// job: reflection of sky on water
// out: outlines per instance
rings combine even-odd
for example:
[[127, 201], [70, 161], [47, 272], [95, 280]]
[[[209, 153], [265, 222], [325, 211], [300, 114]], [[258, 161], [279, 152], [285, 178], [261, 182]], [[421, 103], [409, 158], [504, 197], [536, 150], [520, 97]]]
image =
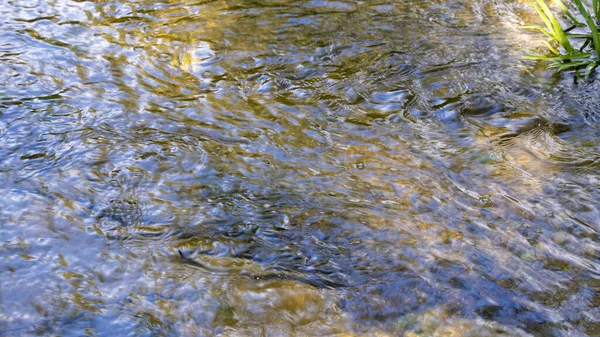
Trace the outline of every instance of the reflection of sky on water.
[[598, 246], [596, 84], [572, 86], [567, 78], [535, 79], [522, 72], [519, 47], [538, 35], [514, 28], [532, 12], [520, 1], [455, 1], [415, 2], [252, 1], [178, 2], [13, 2], [0, 5], [6, 23], [0, 27], [0, 120], [1, 246], [0, 331], [5, 334], [62, 334], [255, 335], [407, 334], [510, 335], [593, 335], [598, 328]]

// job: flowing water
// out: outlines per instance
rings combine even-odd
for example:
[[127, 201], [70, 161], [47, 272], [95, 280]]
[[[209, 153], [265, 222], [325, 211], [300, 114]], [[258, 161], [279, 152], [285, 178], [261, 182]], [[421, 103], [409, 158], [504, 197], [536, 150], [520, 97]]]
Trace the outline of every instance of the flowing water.
[[521, 24], [538, 20], [534, 11], [522, 0], [412, 0], [340, 1], [240, 0], [1, 0], [0, 13], [0, 335], [127, 336], [600, 336], [600, 82], [578, 80], [571, 74], [555, 75], [522, 58], [525, 48], [540, 47], [540, 34], [520, 29]]

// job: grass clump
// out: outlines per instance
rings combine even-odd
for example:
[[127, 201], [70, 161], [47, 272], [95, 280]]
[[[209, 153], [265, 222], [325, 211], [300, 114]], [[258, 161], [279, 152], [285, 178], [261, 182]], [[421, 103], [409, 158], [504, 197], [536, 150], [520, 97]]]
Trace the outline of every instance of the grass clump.
[[[550, 42], [544, 41], [551, 53], [550, 56], [534, 53], [524, 57], [528, 59], [550, 61], [549, 68], [555, 68], [559, 71], [575, 70], [578, 74], [580, 69], [585, 69], [585, 76], [588, 77], [600, 63], [600, 41], [599, 28], [600, 0], [593, 0], [587, 5], [581, 0], [571, 0], [576, 10], [577, 17], [570, 11], [568, 6], [560, 0], [551, 0], [570, 23], [569, 27], [563, 28], [557, 17], [549, 6], [546, 0], [529, 0], [543, 22], [543, 25], [527, 25], [526, 28], [538, 30], [550, 38]], [[581, 17], [582, 22], [576, 18]]]

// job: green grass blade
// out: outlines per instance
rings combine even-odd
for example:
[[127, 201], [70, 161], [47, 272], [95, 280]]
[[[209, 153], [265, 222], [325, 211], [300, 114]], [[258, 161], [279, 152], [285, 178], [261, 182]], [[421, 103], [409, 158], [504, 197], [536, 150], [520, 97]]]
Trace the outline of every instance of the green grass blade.
[[[525, 25], [521, 28], [536, 30], [539, 31], [548, 37], [554, 40], [555, 40], [553, 35], [545, 28], [539, 25]], [[591, 39], [591, 36], [590, 37]]]
[[560, 24], [544, 0], [536, 0], [539, 6], [547, 18], [550, 22], [554, 37], [557, 41], [568, 53], [572, 53], [574, 50]]
[[577, 59], [583, 59], [588, 58], [592, 55], [589, 53], [578, 53], [576, 54], [571, 54], [556, 56], [548, 56], [532, 55], [524, 56], [525, 59], [539, 60], [556, 61], [565, 61]]
[[576, 62], [564, 64], [557, 68], [558, 73], [559, 72], [569, 69], [576, 69], [584, 66], [590, 63], [588, 62], [590, 61], [579, 61], [581, 62]]
[[567, 34], [568, 39], [569, 38], [578, 39], [592, 39], [592, 35], [590, 34], [582, 34], [576, 33], [578, 34]]
[[573, 54], [563, 55], [547, 58], [550, 60], [568, 60], [579, 59], [588, 58], [592, 56], [592, 54], [590, 53], [575, 53]]
[[560, 0], [553, 0], [553, 3], [557, 5], [561, 10], [565, 12], [565, 13], [573, 23], [577, 26], [584, 26], [586, 25], [582, 23], [577, 20], [570, 12], [567, 6]]
[[586, 68], [585, 73], [584, 75], [586, 80], [588, 80], [591, 74], [595, 69], [598, 65], [598, 63], [590, 63]]
[[[600, 0], [591, 0], [592, 6], [590, 11], [584, 4], [583, 0], [573, 0], [575, 6], [584, 20], [584, 24], [578, 21], [570, 12], [564, 0], [529, 0], [542, 21], [544, 25], [528, 25], [523, 28], [540, 31], [558, 44], [562, 50], [557, 49], [555, 44], [551, 40], [543, 41], [553, 55], [544, 55], [532, 52], [522, 58], [526, 59], [546, 61], [552, 63], [547, 68], [555, 68], [558, 72], [570, 70], [574, 70], [577, 77], [581, 76], [580, 71], [584, 69], [586, 80], [600, 64], [600, 37], [599, 30]], [[559, 8], [575, 25], [564, 30], [559, 21], [548, 5], [550, 1]], [[570, 39], [585, 39], [583, 44], [577, 44], [579, 50], [575, 50]], [[577, 26], [587, 27], [582, 32], [569, 33]], [[590, 44], [593, 44], [593, 52], [590, 51]]]
[[530, 0], [531, 3], [534, 8], [544, 23], [546, 27], [549, 31], [553, 31], [553, 27], [551, 22], [545, 13], [536, 1], [540, 1], [538, 0]]
[[591, 32], [595, 50], [597, 55], [600, 56], [600, 38], [596, 24], [586, 8], [583, 4], [581, 0], [573, 0], [578, 8], [581, 14], [584, 18]]
[[552, 46], [549, 42], [545, 41], [544, 42], [544, 43], [551, 52], [556, 55], [560, 55], [560, 52]]

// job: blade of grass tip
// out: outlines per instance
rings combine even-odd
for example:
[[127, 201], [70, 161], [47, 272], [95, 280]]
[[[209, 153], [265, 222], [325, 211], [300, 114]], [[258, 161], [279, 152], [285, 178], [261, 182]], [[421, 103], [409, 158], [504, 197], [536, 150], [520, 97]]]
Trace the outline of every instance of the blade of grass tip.
[[552, 0], [554, 4], [560, 8], [569, 18], [576, 26], [584, 26], [586, 25], [582, 23], [577, 20], [570, 12], [567, 6], [560, 0]]
[[525, 72], [532, 77], [534, 77], [536, 76], [532, 73], [533, 72], [526, 67], [524, 66], [522, 67]]
[[589, 53], [579, 53], [575, 54], [570, 54], [551, 57], [546, 57], [546, 60], [555, 61], [562, 61], [578, 59], [583, 59], [588, 58], [592, 55]]
[[521, 57], [526, 60], [543, 61], [547, 61], [549, 57], [545, 56], [529, 55], [525, 55]]
[[546, 28], [541, 25], [531, 24], [527, 24], [529, 25], [525, 25], [521, 26], [521, 28], [526, 29], [536, 30], [544, 33], [548, 35], [549, 34], [550, 34]]
[[585, 79], [586, 81], [590, 78], [589, 77], [594, 70], [598, 65], [598, 63], [591, 63], [586, 67], [585, 74]]
[[598, 32], [598, 28], [596, 24], [584, 5], [581, 0], [573, 0], [578, 8], [581, 14], [584, 18], [588, 26], [591, 31], [594, 44], [594, 48], [598, 57], [600, 57], [600, 36]]
[[545, 28], [543, 26], [534, 24], [525, 24], [527, 25], [522, 25], [521, 28], [525, 29], [540, 30], [538, 31], [545, 30]]
[[[555, 38], [565, 50], [569, 53], [573, 53], [574, 49], [570, 43], [564, 31], [560, 25], [558, 21], [550, 9], [547, 5], [544, 0], [536, 0], [550, 21], [551, 22], [553, 31]], [[580, 1], [576, 0], [574, 1]]]
[[554, 37], [551, 33], [547, 31], [547, 29], [539, 25], [525, 25], [521, 28], [536, 30], [542, 33], [548, 37], [554, 39]]
[[583, 44], [579, 50], [580, 52], [584, 52], [582, 51], [590, 44], [591, 38], [587, 38], [589, 39], [586, 39], [584, 44]]
[[549, 42], [545, 41], [543, 41], [544, 43], [551, 52], [556, 55], [560, 55], [560, 52], [552, 46]]

